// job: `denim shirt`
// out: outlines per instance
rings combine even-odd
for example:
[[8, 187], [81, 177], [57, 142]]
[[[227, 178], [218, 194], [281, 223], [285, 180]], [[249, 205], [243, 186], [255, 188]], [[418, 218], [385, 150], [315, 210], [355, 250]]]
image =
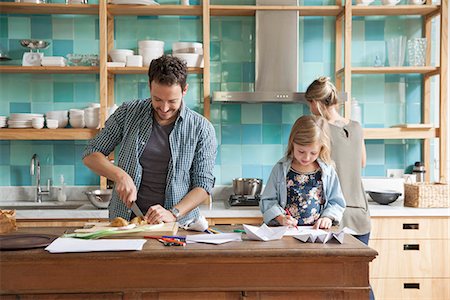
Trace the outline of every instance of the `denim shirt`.
[[[263, 214], [263, 221], [267, 224], [279, 215], [284, 215], [287, 202], [287, 190], [286, 177], [292, 163], [292, 159], [285, 157], [280, 159], [273, 168], [268, 181], [261, 196], [260, 207]], [[341, 189], [337, 174], [333, 167], [328, 165], [318, 158], [317, 161], [322, 171], [323, 190], [325, 203], [324, 204], [324, 209], [320, 217], [329, 217], [333, 222], [335, 224], [339, 223], [342, 218], [344, 210], [346, 206], [345, 200], [343, 195]]]
[[[169, 136], [171, 158], [169, 162], [165, 193], [164, 208], [169, 209], [181, 201], [188, 192], [197, 187], [203, 188], [207, 193], [211, 193], [215, 179], [213, 173], [217, 148], [214, 128], [208, 120], [199, 114], [191, 110], [182, 103], [179, 115]], [[153, 111], [150, 98], [123, 103], [108, 119], [104, 128], [90, 141], [83, 154], [83, 158], [92, 153], [99, 152], [107, 156], [120, 144], [116, 158], [117, 166], [127, 172], [133, 180], [138, 191], [141, 182], [142, 170], [139, 160], [151, 135], [153, 120]], [[114, 189], [109, 208], [109, 219], [120, 217], [130, 220], [131, 212], [125, 205]], [[200, 215], [197, 207], [178, 220], [182, 224], [191, 219], [195, 219]]]

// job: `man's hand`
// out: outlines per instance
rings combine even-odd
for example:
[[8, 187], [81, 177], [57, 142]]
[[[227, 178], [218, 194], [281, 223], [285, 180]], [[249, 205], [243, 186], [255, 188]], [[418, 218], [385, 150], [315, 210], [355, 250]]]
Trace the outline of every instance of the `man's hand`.
[[161, 205], [157, 204], [150, 207], [147, 212], [145, 216], [145, 218], [149, 224], [156, 224], [163, 223], [176, 222], [176, 218], [175, 217], [172, 213], [161, 206]]
[[313, 226], [313, 229], [329, 229], [332, 225], [332, 221], [331, 219], [327, 217], [322, 217], [324, 218], [319, 218]]
[[130, 208], [133, 202], [136, 201], [137, 197], [137, 190], [133, 180], [132, 179], [126, 172], [122, 172], [120, 176], [115, 180], [115, 188], [120, 198], [125, 204], [128, 208]]

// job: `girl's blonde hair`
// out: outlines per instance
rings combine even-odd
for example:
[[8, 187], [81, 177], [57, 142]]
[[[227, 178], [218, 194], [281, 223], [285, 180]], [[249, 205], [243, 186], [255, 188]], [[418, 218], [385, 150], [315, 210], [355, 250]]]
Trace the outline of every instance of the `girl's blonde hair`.
[[331, 158], [330, 150], [330, 146], [329, 129], [328, 123], [323, 117], [311, 115], [304, 115], [296, 120], [291, 130], [288, 142], [286, 156], [293, 159], [293, 154], [294, 144], [305, 146], [310, 145], [314, 143], [319, 143], [321, 147], [319, 155], [319, 158], [326, 163], [333, 165]]
[[305, 94], [305, 97], [308, 102], [312, 102], [315, 101], [320, 115], [328, 120], [330, 119], [330, 114], [328, 108], [334, 105], [338, 104], [338, 99], [336, 87], [334, 86], [329, 77], [320, 77], [313, 81], [308, 87]]

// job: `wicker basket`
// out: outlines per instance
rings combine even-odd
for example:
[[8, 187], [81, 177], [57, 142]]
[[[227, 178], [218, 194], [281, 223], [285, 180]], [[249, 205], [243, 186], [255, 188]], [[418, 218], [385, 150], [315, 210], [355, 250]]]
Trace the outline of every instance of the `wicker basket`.
[[450, 203], [449, 194], [448, 184], [444, 183], [429, 183], [426, 182], [422, 183], [404, 183], [404, 206], [413, 207], [420, 207], [424, 208], [431, 207], [450, 207]]

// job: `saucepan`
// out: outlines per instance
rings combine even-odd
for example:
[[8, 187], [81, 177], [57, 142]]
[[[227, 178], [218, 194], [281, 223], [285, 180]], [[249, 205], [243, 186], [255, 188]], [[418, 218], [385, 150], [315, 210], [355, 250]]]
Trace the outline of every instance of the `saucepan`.
[[258, 178], [236, 178], [234, 179], [233, 180], [233, 190], [235, 195], [244, 195], [251, 196], [260, 195], [261, 193], [262, 188], [263, 180]]

